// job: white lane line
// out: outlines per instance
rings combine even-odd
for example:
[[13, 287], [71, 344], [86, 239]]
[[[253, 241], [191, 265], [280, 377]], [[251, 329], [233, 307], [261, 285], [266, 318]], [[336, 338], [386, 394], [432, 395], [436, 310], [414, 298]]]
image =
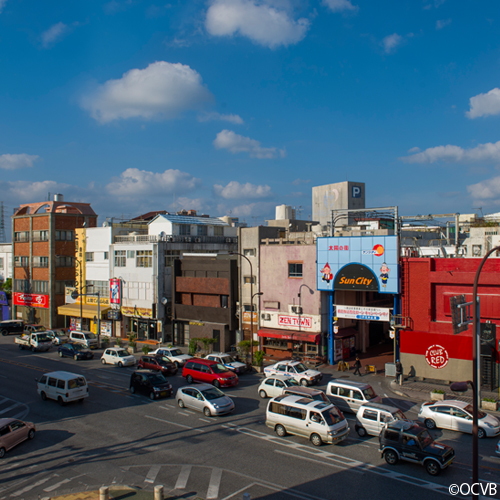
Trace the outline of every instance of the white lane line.
[[181, 411], [177, 412], [181, 415], [187, 416], [191, 416], [192, 414], [193, 413], [179, 412]]
[[160, 470], [161, 466], [162, 465], [152, 465], [146, 477], [145, 482], [154, 483], [155, 480]]
[[58, 488], [64, 484], [65, 484], [71, 481], [73, 479], [65, 479], [51, 486], [44, 489], [42, 490], [45, 492], [50, 492], [57, 489]]
[[32, 490], [32, 489], [37, 487], [41, 485], [55, 477], [56, 477], [55, 473], [54, 475], [44, 478], [39, 481], [13, 493], [9, 496], [15, 497], [20, 496], [27, 492]]
[[201, 418], [199, 418], [199, 420], [210, 423], [211, 421], [207, 419]]
[[174, 422], [169, 421], [164, 419], [161, 419], [156, 417], [145, 415], [146, 418], [148, 418], [162, 422], [177, 426], [191, 430], [194, 430], [199, 432], [203, 432], [203, 430], [193, 427], [188, 426]]
[[220, 482], [221, 482], [222, 469], [218, 468], [213, 468], [207, 492], [206, 500], [213, 500], [218, 498]]
[[182, 467], [182, 468], [175, 485], [175, 489], [181, 490], [186, 488], [187, 482], [189, 478], [191, 472], [192, 466], [186, 466], [186, 465]]
[[21, 404], [18, 403], [14, 403], [16, 404], [12, 405], [9, 407], [1, 411], [0, 410], [0, 415], [1, 415], [15, 408]]
[[159, 408], [167, 410], [169, 410], [173, 409], [173, 407], [161, 406]]
[[322, 465], [327, 465], [331, 467], [334, 467], [346, 470], [349, 470], [356, 473], [363, 474], [363, 472], [353, 468], [352, 467], [348, 465], [344, 466], [331, 463], [325, 463], [324, 461], [313, 459], [314, 458], [305, 457], [295, 454], [279, 450], [274, 450], [274, 452], [280, 454], [307, 461], [318, 463]]

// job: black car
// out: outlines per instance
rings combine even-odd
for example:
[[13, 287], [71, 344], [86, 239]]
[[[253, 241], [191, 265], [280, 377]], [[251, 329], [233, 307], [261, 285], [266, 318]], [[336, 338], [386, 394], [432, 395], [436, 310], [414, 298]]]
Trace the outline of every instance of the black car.
[[162, 397], [170, 397], [172, 394], [172, 386], [161, 372], [149, 371], [136, 371], [131, 375], [130, 384], [130, 391], [133, 395], [135, 392], [146, 394], [152, 400]]
[[6, 320], [0, 322], [0, 331], [3, 336], [6, 336], [10, 334], [22, 334], [24, 331], [24, 322], [21, 320]]
[[89, 359], [93, 359], [94, 355], [91, 351], [86, 349], [82, 346], [78, 344], [72, 343], [65, 343], [58, 347], [58, 353], [61, 358], [65, 356], [72, 357], [76, 360]]
[[380, 449], [381, 454], [389, 465], [394, 465], [400, 460], [418, 463], [424, 466], [429, 474], [434, 476], [439, 474], [441, 470], [447, 468], [453, 461], [455, 457], [454, 449], [448, 445], [436, 442], [425, 427], [413, 421], [401, 420], [397, 420], [386, 425], [379, 435]]

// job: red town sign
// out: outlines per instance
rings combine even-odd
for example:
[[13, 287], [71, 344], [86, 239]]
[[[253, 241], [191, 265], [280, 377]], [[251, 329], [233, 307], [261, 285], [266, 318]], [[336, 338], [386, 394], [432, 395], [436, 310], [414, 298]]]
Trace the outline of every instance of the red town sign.
[[[278, 315], [278, 326], [295, 327], [299, 327], [299, 317], [294, 316], [290, 316]], [[300, 317], [300, 327], [308, 328], [312, 328], [312, 317]]]
[[438, 369], [444, 368], [447, 364], [449, 359], [448, 353], [444, 347], [437, 345], [431, 345], [427, 350], [425, 356], [427, 363], [432, 367]]
[[49, 296], [47, 295], [36, 294], [24, 293], [13, 293], [13, 299], [14, 305], [23, 306], [35, 307], [40, 308], [49, 308]]

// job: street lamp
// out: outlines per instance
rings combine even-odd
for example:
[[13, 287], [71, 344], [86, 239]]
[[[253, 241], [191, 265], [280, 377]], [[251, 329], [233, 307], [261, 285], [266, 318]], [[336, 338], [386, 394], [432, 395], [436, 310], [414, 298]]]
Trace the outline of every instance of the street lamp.
[[[301, 301], [301, 291], [302, 287], [306, 287], [311, 295], [315, 293], [314, 292], [307, 284], [301, 284], [299, 288], [298, 296], [299, 300], [299, 304], [298, 323], [298, 330], [300, 334], [301, 328], [301, 316], [302, 312]], [[293, 332], [292, 334], [292, 359], [294, 356], [294, 349], [293, 336]]]

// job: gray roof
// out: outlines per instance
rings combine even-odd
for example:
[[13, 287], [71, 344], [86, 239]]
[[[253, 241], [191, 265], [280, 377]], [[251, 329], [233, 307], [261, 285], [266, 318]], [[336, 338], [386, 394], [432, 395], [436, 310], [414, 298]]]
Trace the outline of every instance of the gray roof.
[[185, 224], [202, 225], [225, 226], [229, 226], [229, 224], [225, 222], [218, 218], [212, 217], [204, 217], [188, 216], [169, 214], [160, 214], [148, 223], [150, 224], [155, 221], [159, 218], [165, 219], [175, 224]]

